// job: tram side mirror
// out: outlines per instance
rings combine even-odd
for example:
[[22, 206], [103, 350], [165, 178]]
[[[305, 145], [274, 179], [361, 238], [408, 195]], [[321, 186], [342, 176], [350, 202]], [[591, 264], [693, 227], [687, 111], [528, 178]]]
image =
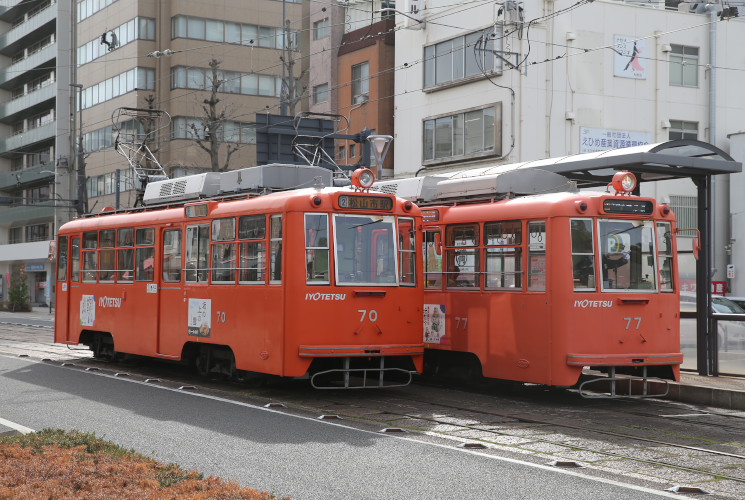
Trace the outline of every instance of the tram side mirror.
[[696, 233], [692, 241], [692, 251], [695, 259], [698, 260], [701, 248], [701, 243], [700, 232], [698, 228], [676, 228], [676, 235], [683, 232], [694, 232]]

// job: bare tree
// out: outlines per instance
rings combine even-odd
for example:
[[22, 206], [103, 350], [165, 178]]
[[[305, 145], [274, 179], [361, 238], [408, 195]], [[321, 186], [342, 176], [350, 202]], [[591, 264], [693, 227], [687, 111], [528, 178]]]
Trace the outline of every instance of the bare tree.
[[[209, 63], [211, 70], [211, 77], [208, 78], [210, 94], [209, 98], [203, 100], [203, 106], [204, 116], [200, 118], [200, 128], [194, 123], [190, 124], [190, 128], [197, 145], [209, 155], [212, 172], [220, 172], [228, 170], [230, 158], [239, 148], [238, 144], [231, 144], [224, 140], [222, 132], [227, 119], [225, 106], [218, 110], [218, 105], [221, 100], [218, 96], [219, 89], [227, 82], [221, 77], [219, 69], [221, 62], [213, 58]], [[222, 144], [226, 144], [227, 151], [224, 163], [220, 165], [219, 155]]]

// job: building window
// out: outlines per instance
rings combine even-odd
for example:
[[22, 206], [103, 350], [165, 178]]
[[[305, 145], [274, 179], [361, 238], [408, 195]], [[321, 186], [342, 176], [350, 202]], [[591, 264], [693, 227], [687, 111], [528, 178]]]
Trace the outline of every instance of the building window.
[[698, 76], [699, 48], [672, 44], [670, 55], [670, 85], [694, 87], [698, 87]]
[[324, 83], [313, 88], [313, 100], [314, 104], [317, 104], [329, 101], [329, 83]]
[[[224, 121], [221, 126], [217, 129], [218, 138], [222, 141], [249, 144], [256, 144], [256, 128], [254, 123], [248, 122]], [[182, 117], [174, 117], [172, 121], [172, 139], [187, 139], [204, 138], [203, 125], [202, 118]]]
[[496, 144], [498, 112], [498, 106], [479, 109], [457, 114], [440, 117], [424, 121], [423, 156], [424, 161], [441, 160], [472, 155], [480, 155], [499, 154], [502, 148]]
[[314, 22], [313, 27], [313, 32], [314, 40], [319, 40], [326, 37], [330, 36], [330, 27], [328, 18], [324, 18], [324, 19]]
[[685, 139], [692, 140], [696, 140], [698, 137], [698, 122], [690, 122], [678, 120], [670, 120], [669, 140]]
[[[247, 95], [256, 95], [278, 97], [281, 86], [281, 78], [273, 75], [262, 75], [251, 73], [242, 73], [219, 70], [218, 75], [223, 83], [218, 87], [219, 92]], [[212, 69], [179, 66], [171, 69], [171, 89], [180, 88], [202, 90], [212, 90]]]
[[[678, 228], [698, 228], [698, 221], [697, 196], [670, 195], [669, 200], [669, 205], [676, 216]], [[694, 237], [698, 234], [694, 231], [679, 232], [677, 236]]]
[[86, 109], [119, 96], [135, 90], [155, 90], [155, 70], [146, 68], [137, 67], [84, 89], [81, 94], [82, 100], [82, 108]]
[[501, 64], [494, 54], [501, 49], [502, 33], [496, 33], [492, 30], [485, 30], [472, 33], [425, 47], [424, 52], [424, 87], [426, 88], [466, 79], [480, 75], [501, 72]]
[[14, 244], [23, 243], [23, 227], [15, 227], [10, 229], [9, 236], [9, 243]]
[[49, 240], [49, 224], [36, 224], [36, 225], [25, 226], [25, 242], [31, 242], [44, 241]]
[[369, 94], [370, 90], [369, 86], [370, 72], [369, 61], [352, 66], [352, 103], [355, 104], [366, 102], [369, 100]]
[[144, 40], [155, 40], [155, 20], [150, 18], [136, 17], [99, 36], [78, 48], [78, 65], [83, 65], [105, 55], [109, 52], [115, 49], [128, 44], [139, 39]]
[[[212, 20], [190, 16], [177, 15], [172, 18], [172, 38], [186, 38], [216, 42], [223, 42], [270, 48], [282, 49], [285, 42], [285, 32], [280, 28], [237, 23], [217, 20]], [[295, 51], [299, 50], [299, 35], [297, 31], [288, 32], [287, 48]]]

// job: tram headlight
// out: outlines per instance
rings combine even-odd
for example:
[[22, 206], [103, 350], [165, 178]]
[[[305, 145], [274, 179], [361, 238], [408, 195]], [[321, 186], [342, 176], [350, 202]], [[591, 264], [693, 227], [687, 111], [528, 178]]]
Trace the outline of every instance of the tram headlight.
[[374, 184], [375, 180], [375, 176], [372, 170], [365, 168], [361, 168], [354, 171], [352, 175], [352, 183], [355, 187], [363, 189], [368, 189]]
[[616, 173], [613, 177], [612, 182], [612, 186], [617, 192], [628, 193], [632, 192], [637, 186], [637, 180], [634, 174], [626, 171], [622, 171]]

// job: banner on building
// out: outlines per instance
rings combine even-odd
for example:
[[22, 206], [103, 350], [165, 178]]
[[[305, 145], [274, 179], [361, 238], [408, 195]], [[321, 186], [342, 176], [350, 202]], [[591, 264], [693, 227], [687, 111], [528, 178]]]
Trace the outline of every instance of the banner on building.
[[622, 35], [614, 35], [614, 76], [635, 79], [646, 79], [649, 53], [649, 47], [648, 40], [638, 40], [637, 37]]
[[594, 128], [580, 127], [580, 153], [588, 153], [607, 150], [639, 146], [650, 144], [652, 140], [652, 133], [635, 131]]

